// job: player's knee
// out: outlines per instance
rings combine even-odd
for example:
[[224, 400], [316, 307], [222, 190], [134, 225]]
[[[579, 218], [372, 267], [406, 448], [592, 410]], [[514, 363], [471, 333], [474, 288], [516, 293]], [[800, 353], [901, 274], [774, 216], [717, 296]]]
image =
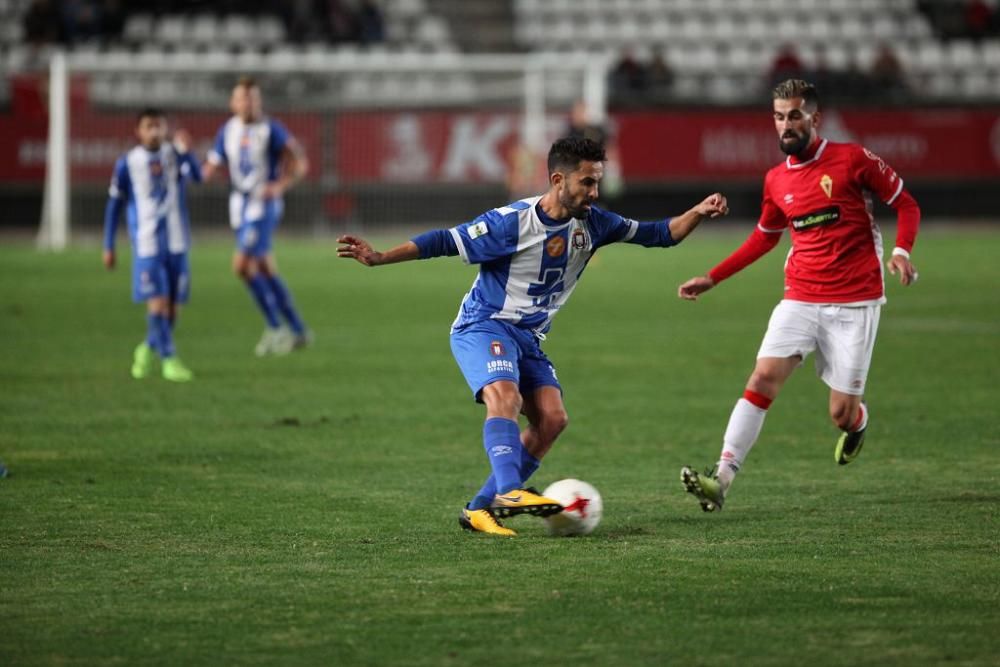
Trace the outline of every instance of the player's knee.
[[522, 408], [523, 400], [517, 387], [513, 382], [495, 382], [484, 387], [482, 394], [482, 398], [487, 407], [489, 412], [495, 415], [504, 415], [516, 420]]
[[780, 386], [780, 379], [777, 373], [771, 369], [767, 368], [755, 368], [747, 384], [747, 388], [757, 393], [770, 397], [776, 395], [777, 391]]

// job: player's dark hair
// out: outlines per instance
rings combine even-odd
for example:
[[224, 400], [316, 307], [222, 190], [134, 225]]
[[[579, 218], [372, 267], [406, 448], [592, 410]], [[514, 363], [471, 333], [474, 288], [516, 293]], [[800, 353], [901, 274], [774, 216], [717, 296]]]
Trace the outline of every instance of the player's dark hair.
[[813, 111], [819, 108], [819, 98], [818, 93], [814, 85], [806, 81], [799, 79], [789, 79], [780, 83], [773, 89], [772, 94], [773, 99], [781, 99], [786, 100], [796, 98], [802, 98], [808, 108]]
[[165, 118], [166, 114], [163, 109], [156, 107], [145, 107], [140, 110], [137, 115], [136, 120], [137, 125], [145, 118]]
[[553, 143], [549, 151], [547, 165], [550, 174], [559, 171], [572, 171], [576, 170], [581, 161], [603, 162], [607, 159], [604, 147], [593, 140], [577, 136], [562, 138]]

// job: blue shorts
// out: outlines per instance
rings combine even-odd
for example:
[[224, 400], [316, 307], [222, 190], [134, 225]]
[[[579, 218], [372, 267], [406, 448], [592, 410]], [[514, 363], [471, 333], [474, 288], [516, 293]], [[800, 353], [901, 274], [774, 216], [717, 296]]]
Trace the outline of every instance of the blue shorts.
[[132, 276], [133, 282], [132, 297], [135, 302], [142, 302], [155, 297], [165, 297], [176, 303], [186, 303], [189, 297], [190, 281], [190, 271], [187, 253], [168, 253], [164, 252], [152, 257], [142, 258], [134, 257], [132, 264]]
[[517, 384], [521, 393], [525, 395], [542, 386], [553, 386], [561, 390], [554, 367], [540, 347], [538, 339], [532, 332], [495, 320], [486, 320], [471, 324], [453, 333], [450, 340], [453, 354], [476, 400], [481, 403], [481, 390], [487, 385], [500, 380], [512, 381]]
[[283, 209], [283, 203], [279, 200], [268, 200], [264, 206], [264, 216], [257, 220], [244, 220], [239, 228], [235, 230], [238, 250], [242, 254], [253, 257], [262, 257], [271, 252], [273, 234], [279, 224]]

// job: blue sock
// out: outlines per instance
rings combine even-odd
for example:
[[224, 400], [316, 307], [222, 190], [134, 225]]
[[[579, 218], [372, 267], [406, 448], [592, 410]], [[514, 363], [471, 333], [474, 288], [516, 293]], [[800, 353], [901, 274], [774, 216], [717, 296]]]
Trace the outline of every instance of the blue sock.
[[267, 279], [261, 274], [257, 274], [250, 279], [247, 284], [253, 296], [258, 307], [261, 311], [267, 323], [270, 328], [278, 328], [280, 324], [273, 294], [269, 286]]
[[152, 315], [157, 329], [157, 344], [156, 348], [160, 355], [161, 359], [173, 357], [175, 353], [171, 330], [169, 320], [165, 315]]
[[283, 280], [278, 275], [273, 275], [268, 278], [268, 282], [275, 299], [276, 306], [287, 321], [295, 334], [302, 335], [305, 331], [305, 327], [296, 309], [291, 295]]
[[495, 477], [497, 493], [505, 493], [521, 487], [520, 463], [522, 446], [520, 439], [520, 431], [516, 421], [503, 418], [495, 417], [486, 420], [483, 430], [484, 445]]
[[[497, 492], [496, 481], [495, 476], [491, 473], [484, 483], [482, 487], [468, 504], [466, 508], [474, 510], [487, 508], [491, 505]], [[530, 453], [528, 449], [522, 446], [521, 460], [519, 470], [522, 484], [528, 480], [537, 470], [540, 466], [540, 460]]]
[[155, 351], [159, 353], [159, 327], [157, 319], [159, 315], [147, 312], [147, 336], [146, 341], [147, 345]]
[[527, 448], [522, 448], [520, 467], [520, 473], [522, 484], [525, 482], [536, 472], [540, 465], [540, 460], [530, 453]]

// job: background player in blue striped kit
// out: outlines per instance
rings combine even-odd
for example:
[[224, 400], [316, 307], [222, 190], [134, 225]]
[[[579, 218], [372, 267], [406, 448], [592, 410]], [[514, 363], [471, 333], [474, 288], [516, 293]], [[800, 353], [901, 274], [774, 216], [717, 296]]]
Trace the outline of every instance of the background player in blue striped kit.
[[141, 111], [137, 119], [136, 134], [139, 144], [118, 159], [114, 168], [105, 215], [103, 262], [108, 271], [116, 266], [115, 235], [122, 210], [126, 211], [128, 230], [132, 246], [133, 300], [147, 303], [148, 336], [134, 350], [131, 374], [136, 379], [144, 378], [152, 371], [156, 355], [160, 357], [163, 378], [184, 383], [194, 376], [175, 354], [173, 332], [179, 304], [187, 302], [190, 286], [188, 252], [190, 245], [189, 217], [185, 199], [185, 184], [187, 180], [202, 181], [199, 165], [189, 152], [190, 136], [184, 131], [176, 131], [173, 143], [167, 141], [168, 128], [164, 112], [149, 108]]
[[[312, 338], [298, 312], [288, 288], [278, 273], [276, 261], [272, 248], [272, 237], [281, 219], [284, 193], [308, 173], [308, 160], [300, 145], [281, 122], [263, 115], [261, 90], [253, 78], [242, 77], [232, 91], [230, 105], [233, 115], [221, 128], [202, 168], [207, 181], [220, 166], [227, 165], [231, 189], [229, 203], [230, 223], [237, 236], [237, 248], [233, 258], [233, 270], [246, 284], [266, 321], [266, 329], [255, 349], [256, 356], [281, 355], [308, 345]], [[288, 327], [281, 324], [283, 317]]]
[[[462, 528], [499, 535], [515, 535], [496, 519], [526, 513], [543, 516], [561, 511], [562, 506], [524, 486], [565, 426], [568, 420], [555, 370], [540, 346], [558, 309], [565, 304], [596, 249], [615, 242], [637, 243], [647, 247], [669, 247], [681, 241], [705, 218], [716, 218], [728, 212], [725, 196], [713, 194], [684, 214], [659, 222], [640, 223], [596, 207], [606, 157], [603, 147], [587, 138], [565, 138], [553, 143], [548, 156], [549, 191], [485, 213], [468, 223], [426, 233], [381, 254], [361, 237], [341, 236], [338, 255], [370, 266], [448, 255], [460, 255], [465, 262], [480, 264], [480, 272], [461, 305], [451, 333], [452, 352], [476, 400], [487, 405], [483, 440], [492, 471], [482, 488], [459, 514]], [[528, 426], [521, 432], [517, 422], [520, 412], [527, 416]]]

